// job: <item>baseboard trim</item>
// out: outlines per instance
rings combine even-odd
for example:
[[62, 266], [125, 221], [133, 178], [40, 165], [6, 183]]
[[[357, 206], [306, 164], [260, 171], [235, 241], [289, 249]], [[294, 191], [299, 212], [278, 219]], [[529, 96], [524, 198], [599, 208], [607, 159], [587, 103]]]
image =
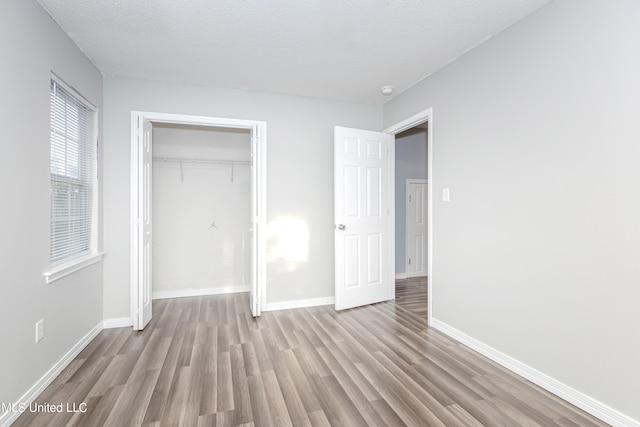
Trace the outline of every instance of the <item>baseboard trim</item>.
[[[103, 328], [103, 322], [101, 321], [94, 327], [77, 343], [56, 363], [19, 399], [15, 403], [12, 407], [17, 408], [23, 407], [28, 408], [35, 400], [53, 381], [100, 332]], [[22, 413], [18, 411], [8, 411], [0, 414], [0, 426], [7, 427], [11, 425]]]
[[437, 319], [432, 317], [431, 326], [448, 336], [456, 340], [515, 373], [521, 376], [605, 422], [617, 427], [640, 427], [640, 422], [606, 405], [527, 365], [512, 357], [505, 354]]
[[247, 286], [229, 286], [227, 287], [207, 288], [186, 290], [166, 291], [161, 291], [153, 292], [152, 297], [153, 300], [162, 299], [201, 296], [224, 294], [234, 293], [249, 292], [251, 287]]
[[406, 273], [396, 273], [395, 278], [397, 280], [403, 280], [408, 278], [408, 274]]
[[275, 311], [289, 309], [301, 308], [319, 306], [327, 305], [331, 305], [335, 304], [335, 297], [323, 297], [325, 298], [320, 298], [300, 300], [296, 300], [279, 302], [267, 303], [265, 311]]
[[133, 326], [133, 323], [131, 317], [124, 317], [120, 318], [103, 319], [103, 329], [120, 328], [125, 327], [129, 327]]

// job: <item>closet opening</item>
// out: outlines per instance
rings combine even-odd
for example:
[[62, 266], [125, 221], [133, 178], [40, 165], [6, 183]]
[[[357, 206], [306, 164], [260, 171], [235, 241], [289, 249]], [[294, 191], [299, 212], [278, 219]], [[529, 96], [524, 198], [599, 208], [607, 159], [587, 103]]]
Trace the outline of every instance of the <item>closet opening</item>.
[[152, 300], [157, 299], [250, 291], [250, 310], [255, 317], [260, 315], [265, 299], [265, 243], [263, 234], [266, 208], [266, 122], [155, 113], [132, 112], [132, 214], [131, 303], [133, 328], [140, 331], [150, 321], [152, 314]]
[[153, 126], [153, 146], [152, 189], [153, 230], [152, 299], [159, 299], [250, 291], [251, 269], [251, 176], [250, 130], [242, 129], [159, 123]]

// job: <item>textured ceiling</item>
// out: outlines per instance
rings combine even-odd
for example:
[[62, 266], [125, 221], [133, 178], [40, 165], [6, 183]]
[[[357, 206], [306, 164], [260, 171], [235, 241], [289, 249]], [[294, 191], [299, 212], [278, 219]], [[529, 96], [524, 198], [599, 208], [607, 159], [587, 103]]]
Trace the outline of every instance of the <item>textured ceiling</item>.
[[[177, 0], [37, 0], [43, 7], [105, 75], [197, 84], [218, 87], [247, 89], [375, 104], [382, 104], [493, 35], [505, 29], [548, 2], [547, 0]], [[391, 97], [381, 96], [380, 87], [391, 84], [396, 89]]]

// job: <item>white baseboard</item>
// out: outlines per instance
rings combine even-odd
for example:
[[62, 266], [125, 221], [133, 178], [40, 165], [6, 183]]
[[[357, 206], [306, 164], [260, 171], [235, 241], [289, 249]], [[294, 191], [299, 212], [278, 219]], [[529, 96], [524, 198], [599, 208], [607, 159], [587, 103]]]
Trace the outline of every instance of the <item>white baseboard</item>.
[[103, 329], [120, 328], [125, 327], [129, 327], [133, 326], [133, 323], [131, 317], [124, 317], [120, 318], [103, 319]]
[[289, 309], [301, 308], [326, 305], [331, 305], [335, 304], [335, 297], [323, 297], [325, 298], [320, 298], [301, 300], [296, 300], [280, 302], [267, 303], [265, 311], [275, 311]]
[[[103, 322], [100, 322], [93, 328], [77, 343], [56, 363], [12, 406], [15, 408], [27, 408], [53, 381], [74, 359], [99, 333], [102, 330]], [[0, 415], [0, 426], [7, 427], [11, 425], [22, 413], [18, 411], [9, 412], [5, 412]]]
[[640, 427], [640, 422], [604, 404], [525, 364], [516, 359], [501, 352], [433, 317], [430, 325], [441, 332], [467, 346], [497, 363], [585, 411], [605, 422], [617, 427]]
[[395, 278], [397, 280], [401, 280], [409, 278], [407, 273], [396, 273]]
[[160, 299], [175, 298], [199, 296], [213, 295], [234, 293], [249, 292], [251, 288], [248, 286], [230, 286], [226, 287], [207, 288], [183, 290], [167, 291], [158, 291], [152, 293], [152, 300]]

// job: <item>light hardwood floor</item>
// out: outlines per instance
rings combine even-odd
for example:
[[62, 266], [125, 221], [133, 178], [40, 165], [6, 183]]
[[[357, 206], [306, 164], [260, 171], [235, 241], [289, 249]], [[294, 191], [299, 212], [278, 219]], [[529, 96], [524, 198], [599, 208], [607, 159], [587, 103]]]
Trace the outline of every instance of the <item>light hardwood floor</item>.
[[395, 304], [409, 311], [414, 315], [423, 319], [425, 325], [427, 320], [427, 281], [426, 277], [420, 277], [396, 281], [396, 297]]
[[103, 330], [38, 399], [38, 403], [87, 405], [84, 413], [23, 413], [14, 426], [263, 426], [379, 426], [601, 426], [605, 424], [426, 326], [426, 280], [398, 281], [397, 300], [339, 312], [328, 306], [263, 313], [262, 317], [255, 319], [249, 314], [247, 294], [183, 298], [154, 301], [154, 317], [144, 332], [134, 332], [129, 328]]

